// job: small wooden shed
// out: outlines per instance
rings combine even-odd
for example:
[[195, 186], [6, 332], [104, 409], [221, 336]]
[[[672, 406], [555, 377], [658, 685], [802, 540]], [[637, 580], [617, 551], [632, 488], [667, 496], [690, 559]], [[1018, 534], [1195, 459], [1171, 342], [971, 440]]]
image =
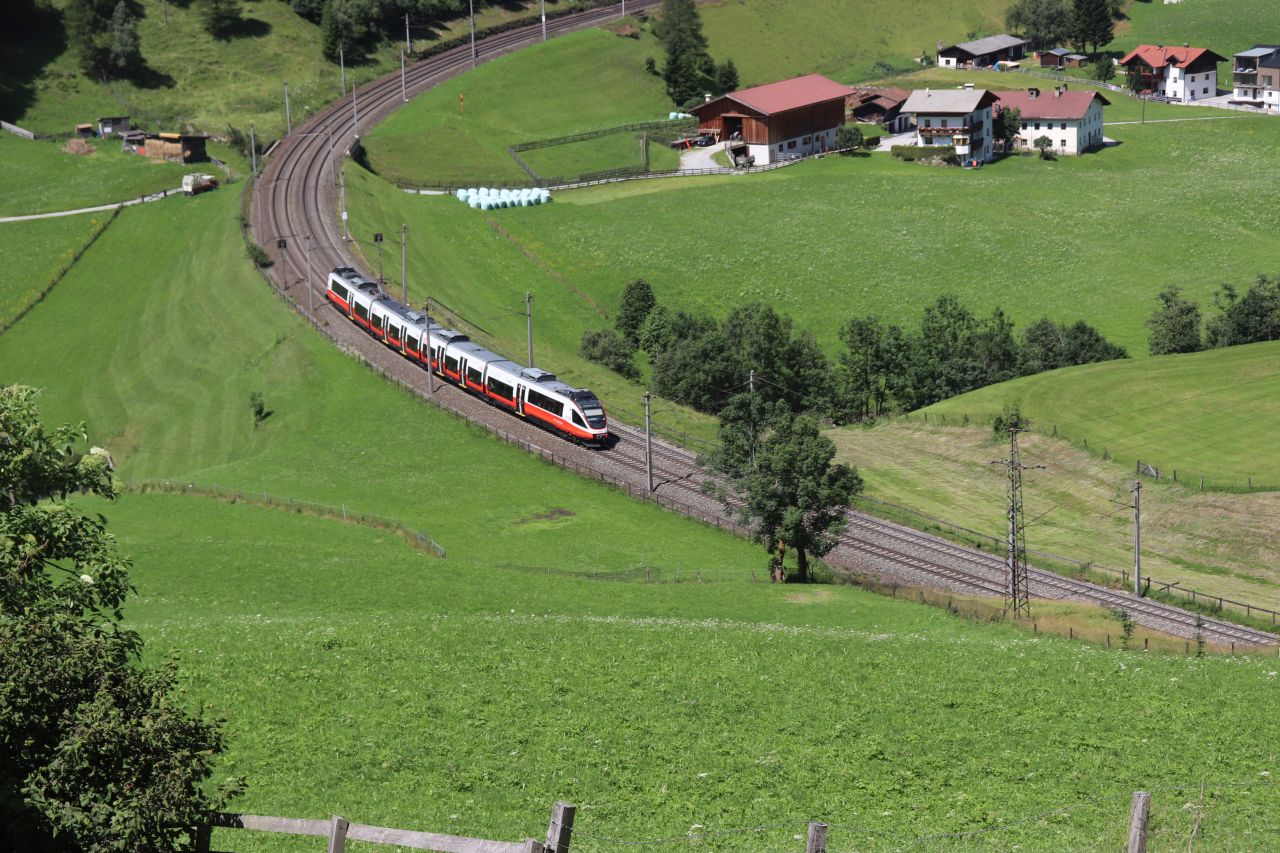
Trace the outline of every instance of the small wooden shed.
[[126, 116], [119, 116], [115, 117], [100, 117], [97, 122], [98, 135], [104, 137], [115, 135], [121, 135], [130, 130], [130, 117]]
[[143, 153], [150, 158], [185, 163], [207, 162], [208, 158], [206, 150], [206, 136], [175, 133], [147, 134]]

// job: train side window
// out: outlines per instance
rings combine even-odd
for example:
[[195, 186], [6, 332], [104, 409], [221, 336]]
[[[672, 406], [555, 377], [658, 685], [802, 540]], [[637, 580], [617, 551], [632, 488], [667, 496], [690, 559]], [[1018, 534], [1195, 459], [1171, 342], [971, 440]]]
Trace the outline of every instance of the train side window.
[[488, 385], [490, 392], [505, 399], [509, 400], [514, 397], [514, 392], [511, 386], [494, 378], [489, 378]]
[[387, 329], [389, 336], [399, 339], [401, 336], [401, 332], [399, 328], [393, 325], [389, 324]]
[[333, 293], [344, 301], [349, 301], [349, 292], [341, 285], [335, 282], [331, 285]]
[[574, 424], [585, 429], [586, 425], [583, 420], [579, 414], [576, 410], [572, 410], [572, 420]]
[[457, 373], [458, 368], [458, 362], [456, 358], [449, 356], [445, 356], [445, 366], [447, 370]]
[[482, 384], [482, 376], [480, 371], [474, 368], [468, 367], [467, 372], [467, 377], [470, 382], [478, 385]]
[[354, 306], [354, 312], [359, 318], [367, 320], [368, 318], [368, 310], [362, 305], [357, 302]]

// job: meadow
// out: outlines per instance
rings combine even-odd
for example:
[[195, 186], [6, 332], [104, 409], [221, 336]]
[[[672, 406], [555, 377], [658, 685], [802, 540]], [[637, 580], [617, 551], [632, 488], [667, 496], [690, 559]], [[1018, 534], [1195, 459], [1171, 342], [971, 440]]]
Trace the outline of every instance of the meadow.
[[29, 141], [4, 132], [0, 137], [0, 216], [21, 215], [89, 207], [127, 200], [151, 193], [179, 188], [182, 176], [192, 168], [179, 163], [159, 162], [121, 151], [119, 140], [91, 140], [95, 152], [86, 156], [62, 151], [64, 142]]
[[[445, 82], [412, 100], [368, 133], [364, 144], [371, 164], [385, 179], [411, 184], [517, 182], [528, 178], [506, 151], [511, 144], [644, 121], [663, 120], [671, 110], [661, 78], [644, 71], [645, 57], [661, 55], [661, 47], [646, 28], [637, 39], [618, 35], [607, 29], [595, 29], [566, 35], [483, 64], [474, 71]], [[614, 166], [626, 166], [638, 160], [635, 151], [612, 155], [625, 158]], [[567, 85], [567, 81], [590, 79], [591, 85]]]
[[109, 212], [52, 219], [23, 222], [0, 223], [0, 244], [4, 251], [4, 263], [0, 270], [0, 328], [5, 328], [47, 288], [59, 271], [71, 262], [77, 252], [110, 218]]
[[[1275, 21], [1280, 14], [1280, 3], [1275, 0], [1199, 0], [1199, 2], [1167, 5], [1154, 2], [1130, 2], [1125, 9], [1128, 19], [1117, 24], [1114, 40], [1106, 49], [1126, 52], [1142, 43], [1176, 45], [1188, 42], [1193, 46], [1207, 47], [1228, 58], [1258, 43], [1275, 41], [1274, 27], [1259, 29], [1262, 21]], [[1220, 88], [1230, 88], [1223, 85], [1223, 72], [1230, 73], [1229, 63], [1219, 66]]]
[[[1249, 847], [1246, 832], [1274, 831], [1275, 722], [1265, 710], [1277, 689], [1270, 657], [1204, 658], [1122, 652], [1042, 637], [843, 587], [800, 588], [736, 582], [673, 585], [590, 581], [496, 568], [487, 560], [429, 558], [382, 532], [284, 512], [181, 496], [129, 494], [113, 506], [92, 500], [133, 558], [138, 595], [126, 611], [155, 661], [178, 651], [191, 698], [227, 715], [231, 749], [219, 771], [247, 775], [250, 788], [236, 808], [257, 813], [318, 817], [338, 813], [368, 823], [512, 839], [538, 834], [555, 798], [579, 804], [575, 848], [611, 850], [615, 841], [702, 835], [691, 849], [791, 850], [811, 817], [829, 820], [836, 849], [900, 849], [906, 839], [1014, 823], [1062, 806], [1096, 801], [1086, 807], [977, 836], [925, 843], [931, 849], [1092, 848], [1116, 846], [1124, 831], [1129, 792], [1199, 781], [1257, 783], [1249, 804], [1221, 805], [1204, 823], [1207, 836]], [[252, 833], [220, 832], [214, 847], [247, 851], [308, 849]], [[1193, 821], [1175, 794], [1157, 795], [1167, 839], [1185, 837]], [[763, 826], [757, 833], [718, 837], [719, 830]]]
[[578, 141], [520, 152], [520, 156], [531, 169], [544, 179], [564, 178], [567, 182], [580, 175], [628, 167], [639, 167], [645, 164], [645, 147], [648, 152], [649, 171], [661, 171], [679, 168], [680, 154], [665, 143], [671, 136], [670, 132], [654, 131], [652, 139], [649, 132], [625, 131]]
[[[76, 123], [91, 122], [104, 115], [129, 115], [150, 130], [174, 130], [190, 127], [221, 135], [232, 125], [246, 132], [252, 123], [263, 141], [284, 133], [283, 85], [289, 83], [293, 118], [295, 122], [340, 96], [340, 71], [321, 56], [319, 27], [299, 17], [287, 3], [276, 0], [244, 0], [241, 24], [229, 39], [214, 39], [202, 28], [198, 4], [160, 0], [138, 0], [141, 16], [138, 28], [146, 69], [132, 80], [99, 81], [83, 76], [58, 27], [51, 25], [29, 35], [29, 43], [0, 61], [0, 99], [6, 119], [39, 133], [70, 133]], [[366, 61], [347, 65], [347, 83], [364, 82], [398, 66], [401, 43], [382, 44]], [[64, 8], [64, 0], [53, 0], [58, 8]]]
[[[885, 420], [871, 428], [851, 427], [828, 431], [843, 461], [856, 465], [866, 484], [867, 500], [858, 505], [870, 512], [898, 517], [892, 506], [905, 507], [951, 524], [935, 526], [942, 535], [971, 541], [961, 527], [990, 537], [975, 543], [989, 550], [1003, 537], [1007, 522], [1007, 480], [1004, 469], [991, 461], [1008, 457], [1007, 437], [994, 438], [987, 413], [970, 415], [968, 423], [957, 410], [930, 409], [928, 426], [919, 418]], [[1180, 473], [1179, 483], [1143, 479], [1142, 502], [1143, 574], [1154, 580], [1280, 610], [1280, 552], [1276, 548], [1275, 519], [1280, 516], [1280, 492], [1242, 494], [1199, 489], [1198, 479]], [[1053, 425], [1033, 414], [1032, 432], [1019, 437], [1022, 462], [1042, 467], [1024, 476], [1028, 548], [1088, 563], [1119, 581], [1122, 570], [1131, 572], [1133, 558], [1132, 463], [1103, 461], [1102, 445], [1089, 441], [1089, 449], [1048, 435]], [[1232, 443], [1228, 430], [1248, 430], [1250, 419], [1221, 416], [1223, 439], [1210, 450]], [[1146, 443], [1139, 424], [1140, 414], [1132, 418], [1144, 458], [1163, 449], [1159, 435]], [[906, 523], [935, 530], [934, 522], [915, 514], [901, 517]], [[1108, 397], [1112, 386], [1097, 382], [1098, 397]], [[1073, 399], [1083, 407], [1095, 402], [1082, 393]], [[1258, 461], [1272, 462], [1269, 450], [1258, 452]], [[1040, 559], [1050, 569], [1060, 564]]]

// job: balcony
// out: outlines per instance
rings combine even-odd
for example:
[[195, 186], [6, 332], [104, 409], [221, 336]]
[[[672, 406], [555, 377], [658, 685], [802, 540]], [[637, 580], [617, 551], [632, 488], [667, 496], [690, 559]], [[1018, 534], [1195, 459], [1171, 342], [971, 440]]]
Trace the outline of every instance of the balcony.
[[972, 126], [967, 125], [952, 127], [918, 127], [918, 131], [921, 136], [954, 136], [960, 134], [967, 134], [972, 130]]

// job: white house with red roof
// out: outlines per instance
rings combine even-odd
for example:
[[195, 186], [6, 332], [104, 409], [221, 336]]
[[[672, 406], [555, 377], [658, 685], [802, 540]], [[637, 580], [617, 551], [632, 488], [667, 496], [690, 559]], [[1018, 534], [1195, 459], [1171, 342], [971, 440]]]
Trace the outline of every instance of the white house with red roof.
[[1130, 89], [1140, 93], [1145, 92], [1166, 97], [1170, 100], [1185, 103], [1217, 96], [1217, 64], [1228, 60], [1209, 49], [1192, 47], [1185, 44], [1181, 47], [1169, 47], [1159, 45], [1140, 45], [1119, 62], [1126, 69]]
[[745, 144], [758, 165], [832, 149], [835, 133], [845, 122], [845, 100], [854, 90], [818, 74], [811, 74], [791, 79], [732, 92], [693, 107], [690, 111], [699, 118], [701, 132], [712, 134], [719, 142]]
[[1018, 109], [1022, 126], [1014, 141], [1015, 148], [1032, 149], [1040, 137], [1048, 137], [1052, 143], [1052, 149], [1056, 154], [1075, 155], [1101, 146], [1103, 142], [1103, 108], [1111, 102], [1098, 92], [1090, 90], [1069, 91], [1066, 86], [1061, 86], [1048, 93], [1043, 93], [1037, 88], [1022, 90], [995, 92], [996, 102], [994, 110], [996, 115], [1007, 109]]

